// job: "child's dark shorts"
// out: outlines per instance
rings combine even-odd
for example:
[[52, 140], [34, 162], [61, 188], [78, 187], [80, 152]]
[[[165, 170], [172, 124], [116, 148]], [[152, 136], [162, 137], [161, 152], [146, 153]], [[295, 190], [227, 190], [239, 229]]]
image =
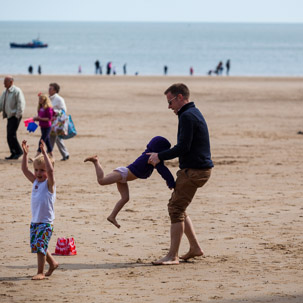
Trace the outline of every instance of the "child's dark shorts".
[[186, 215], [186, 209], [191, 202], [198, 188], [203, 186], [207, 182], [210, 177], [211, 173], [211, 169], [182, 169], [177, 172], [176, 186], [169, 201], [168, 206], [168, 210], [170, 217], [171, 223], [184, 222]]
[[45, 255], [46, 255], [48, 247], [49, 242], [51, 238], [53, 231], [53, 225], [48, 223], [31, 223], [30, 228], [30, 238], [31, 252], [34, 253], [41, 253]]

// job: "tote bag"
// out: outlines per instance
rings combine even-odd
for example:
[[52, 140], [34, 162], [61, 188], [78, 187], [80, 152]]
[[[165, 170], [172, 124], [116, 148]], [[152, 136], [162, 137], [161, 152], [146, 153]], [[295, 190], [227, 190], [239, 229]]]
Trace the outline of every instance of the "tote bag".
[[76, 132], [75, 126], [72, 119], [71, 115], [69, 115], [68, 118], [68, 130], [66, 135], [59, 135], [60, 138], [65, 139], [69, 139], [77, 135], [77, 130]]

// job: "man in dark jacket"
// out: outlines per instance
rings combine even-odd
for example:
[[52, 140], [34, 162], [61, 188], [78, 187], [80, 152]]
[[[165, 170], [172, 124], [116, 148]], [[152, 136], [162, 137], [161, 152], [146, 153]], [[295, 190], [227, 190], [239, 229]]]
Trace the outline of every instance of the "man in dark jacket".
[[173, 110], [179, 119], [178, 130], [177, 144], [170, 149], [157, 153], [150, 153], [149, 163], [156, 166], [160, 161], [172, 159], [178, 157], [180, 170], [177, 173], [176, 185], [168, 204], [168, 209], [171, 221], [171, 240], [170, 249], [167, 255], [158, 261], [153, 262], [154, 265], [168, 265], [179, 264], [179, 258], [178, 253], [183, 233], [187, 236], [190, 247], [188, 252], [180, 258], [184, 260], [203, 255], [203, 252], [198, 242], [192, 222], [186, 213], [186, 209], [191, 202], [198, 188], [203, 186], [209, 179], [213, 165], [211, 158], [209, 136], [207, 125], [200, 111], [196, 108], [194, 103], [189, 101], [189, 90], [185, 84], [177, 83], [169, 87], [165, 92], [168, 103], [168, 108]]

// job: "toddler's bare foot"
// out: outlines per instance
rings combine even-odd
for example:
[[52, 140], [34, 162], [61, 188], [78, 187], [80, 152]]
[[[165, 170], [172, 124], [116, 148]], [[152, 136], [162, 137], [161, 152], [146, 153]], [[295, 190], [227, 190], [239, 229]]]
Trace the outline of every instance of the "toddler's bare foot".
[[107, 220], [118, 228], [120, 228], [120, 226], [116, 220], [116, 219], [109, 216], [107, 219]]
[[84, 162], [88, 162], [89, 161], [94, 163], [98, 161], [98, 157], [96, 154], [95, 156], [87, 157], [84, 161]]
[[32, 280], [43, 280], [45, 277], [45, 275], [40, 273], [41, 274], [38, 274], [32, 277]]
[[49, 266], [49, 270], [46, 272], [45, 276], [51, 276], [54, 270], [58, 268], [59, 264], [57, 263], [53, 265], [51, 265]]
[[179, 259], [177, 258], [171, 258], [168, 256], [167, 256], [157, 261], [153, 261], [152, 264], [155, 265], [178, 265], [179, 263]]
[[180, 259], [182, 259], [186, 261], [187, 260], [191, 258], [197, 257], [199, 256], [203, 256], [204, 254], [203, 250], [199, 249], [193, 250], [194, 249], [190, 249], [186, 254], [180, 257]]

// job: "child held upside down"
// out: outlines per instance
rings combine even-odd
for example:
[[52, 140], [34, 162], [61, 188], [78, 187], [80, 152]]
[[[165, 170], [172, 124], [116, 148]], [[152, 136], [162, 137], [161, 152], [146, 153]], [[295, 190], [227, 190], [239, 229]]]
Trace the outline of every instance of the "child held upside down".
[[158, 165], [154, 166], [148, 163], [149, 156], [146, 153], [163, 151], [169, 149], [171, 145], [168, 140], [160, 136], [156, 136], [149, 142], [145, 151], [131, 164], [126, 167], [119, 167], [113, 170], [112, 172], [105, 176], [103, 169], [99, 161], [97, 156], [87, 157], [84, 162], [90, 161], [95, 165], [97, 180], [100, 185], [109, 185], [115, 183], [117, 184], [118, 191], [120, 192], [121, 198], [115, 206], [112, 212], [107, 219], [110, 222], [120, 229], [120, 226], [116, 220], [117, 215], [123, 207], [129, 200], [129, 190], [127, 182], [138, 178], [143, 179], [150, 177], [154, 169], [155, 168], [165, 181], [170, 190], [175, 187], [175, 183], [174, 178], [168, 168], [165, 166], [162, 160]]

